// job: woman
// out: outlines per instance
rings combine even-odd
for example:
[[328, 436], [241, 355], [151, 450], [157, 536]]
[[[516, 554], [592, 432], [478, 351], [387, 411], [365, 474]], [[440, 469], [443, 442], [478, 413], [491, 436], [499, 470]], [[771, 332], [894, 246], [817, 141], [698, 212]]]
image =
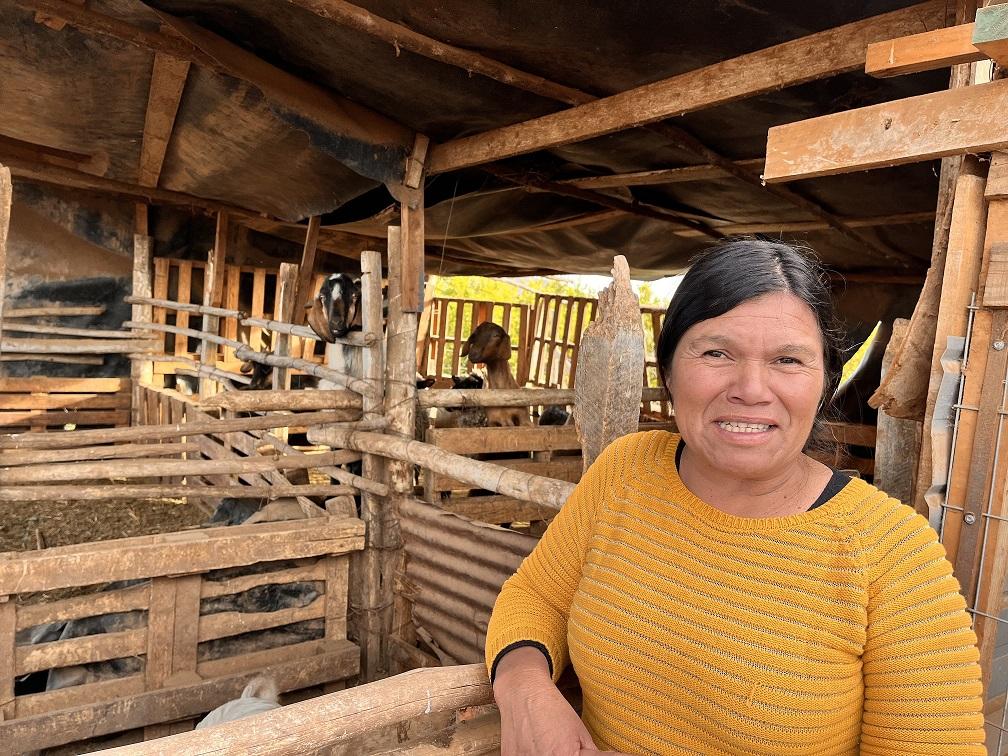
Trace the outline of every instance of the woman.
[[[503, 754], [588, 754], [607, 749], [633, 754], [985, 754], [981, 689], [975, 634], [943, 548], [923, 517], [863, 481], [849, 479], [805, 454], [812, 431], [838, 384], [842, 363], [825, 276], [818, 264], [789, 245], [742, 239], [723, 244], [694, 262], [668, 307], [657, 352], [681, 436], [659, 431], [633, 434], [611, 444], [585, 475], [532, 554], [503, 586], [489, 625], [486, 652], [502, 723]], [[579, 676], [583, 694], [583, 723], [553, 685], [569, 660]]]

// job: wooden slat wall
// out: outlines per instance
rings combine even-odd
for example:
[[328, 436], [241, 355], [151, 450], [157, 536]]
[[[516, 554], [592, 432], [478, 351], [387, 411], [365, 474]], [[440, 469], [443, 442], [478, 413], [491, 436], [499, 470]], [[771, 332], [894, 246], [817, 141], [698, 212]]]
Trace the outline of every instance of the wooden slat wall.
[[0, 428], [3, 432], [44, 431], [51, 428], [61, 430], [68, 425], [92, 428], [125, 426], [130, 422], [131, 382], [129, 378], [87, 378], [31, 377], [27, 378], [0, 378]]
[[[345, 679], [357, 672], [358, 648], [346, 640], [348, 554], [363, 546], [363, 524], [355, 518], [327, 518], [203, 530], [0, 555], [0, 711], [0, 742], [17, 744], [19, 749], [31, 751], [142, 726], [150, 738], [163, 733], [162, 722], [200, 714], [236, 696], [250, 673], [266, 672], [277, 678], [283, 691]], [[143, 657], [145, 672], [47, 692], [14, 696], [13, 676], [72, 664], [125, 657]], [[320, 595], [306, 606], [268, 612], [229, 611], [200, 615], [200, 600], [237, 594], [259, 585], [314, 581]], [[15, 633], [43, 623], [128, 611], [146, 612], [141, 627], [36, 645], [16, 642]], [[247, 647], [200, 662], [200, 643], [311, 619], [323, 620], [324, 630], [315, 642], [296, 638], [286, 645], [251, 653]], [[21, 604], [14, 590], [43, 591], [88, 585], [97, 575], [113, 574], [122, 579], [148, 579], [145, 583], [128, 588], [73, 597], [46, 604]], [[278, 569], [219, 580], [207, 575], [213, 570], [280, 561]], [[199, 704], [173, 711], [179, 686], [192, 686]], [[196, 572], [178, 575], [178, 566], [154, 551], [185, 553], [185, 562]], [[65, 725], [100, 712], [107, 712], [91, 730]], [[324, 659], [327, 663], [306, 677], [293, 671]], [[31, 574], [31, 585], [24, 585], [18, 575]]]
[[[235, 310], [245, 309], [254, 317], [274, 319], [276, 302], [279, 294], [278, 270], [272, 268], [226, 265], [224, 275], [223, 307]], [[153, 297], [193, 304], [202, 304], [206, 261], [154, 258]], [[245, 333], [250, 344], [258, 350], [264, 349], [263, 329], [259, 327], [241, 328], [236, 318], [219, 318], [217, 334], [233, 340], [242, 340]], [[175, 355], [191, 360], [199, 360], [199, 344], [197, 340], [171, 334], [163, 334], [162, 355]], [[172, 324], [200, 330], [203, 317], [155, 307], [152, 322]], [[325, 356], [315, 354], [315, 341], [291, 336], [289, 354], [322, 363]], [[217, 346], [211, 349], [214, 364], [224, 369], [235, 371], [239, 363], [228, 348]], [[177, 368], [192, 368], [187, 362], [154, 362], [155, 385], [165, 386], [164, 376], [174, 374]], [[321, 274], [315, 276], [313, 291], [317, 291], [323, 278]]]

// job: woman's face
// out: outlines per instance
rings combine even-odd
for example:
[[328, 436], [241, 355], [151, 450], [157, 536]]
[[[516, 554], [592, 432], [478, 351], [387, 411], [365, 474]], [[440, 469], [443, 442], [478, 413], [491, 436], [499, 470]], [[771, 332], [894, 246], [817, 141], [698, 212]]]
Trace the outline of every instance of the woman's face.
[[763, 479], [786, 473], [799, 462], [822, 397], [825, 382], [823, 337], [812, 309], [790, 292], [777, 292], [746, 301], [721, 316], [696, 323], [684, 333], [673, 355], [668, 387], [673, 400], [676, 422], [688, 448], [705, 467], [738, 479]]

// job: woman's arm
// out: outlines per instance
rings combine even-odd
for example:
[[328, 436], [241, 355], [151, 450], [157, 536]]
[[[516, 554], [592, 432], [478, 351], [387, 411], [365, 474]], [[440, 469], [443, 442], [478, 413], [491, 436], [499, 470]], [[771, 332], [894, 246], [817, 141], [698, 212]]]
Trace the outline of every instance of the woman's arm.
[[862, 756], [904, 753], [973, 755], [986, 755], [981, 679], [976, 640], [960, 589], [938, 538], [923, 517], [889, 499], [890, 514], [876, 521], [877, 544], [868, 551], [874, 554], [869, 566], [867, 634], [863, 657], [864, 701], [861, 746]]

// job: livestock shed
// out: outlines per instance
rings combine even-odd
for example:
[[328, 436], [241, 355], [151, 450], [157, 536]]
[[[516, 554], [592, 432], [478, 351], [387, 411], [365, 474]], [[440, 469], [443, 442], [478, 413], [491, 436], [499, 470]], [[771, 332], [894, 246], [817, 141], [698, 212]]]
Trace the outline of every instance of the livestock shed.
[[[0, 0], [0, 690], [0, 751], [62, 753], [118, 747], [120, 753], [494, 753], [501, 738], [482, 657], [489, 613], [502, 582], [530, 552], [602, 444], [637, 428], [675, 428], [652, 349], [664, 313], [637, 306], [628, 282], [678, 274], [710, 242], [737, 235], [792, 239], [813, 248], [827, 264], [850, 351], [867, 342], [861, 366], [844, 386], [827, 462], [871, 479], [924, 514], [942, 537], [980, 638], [989, 752], [1008, 753], [1006, 455], [1001, 453], [1008, 367], [1008, 81], [1008, 6], [974, 0], [666, 3], [370, 0]], [[609, 274], [615, 282], [598, 298], [539, 295], [533, 304], [427, 297], [427, 275]], [[263, 674], [275, 683], [285, 705], [251, 720], [193, 732], [196, 721]], [[607, 380], [577, 380], [600, 361], [614, 327], [639, 339]], [[589, 421], [616, 398], [622, 421], [604, 434]], [[489, 386], [447, 388], [476, 363]], [[580, 424], [545, 425], [547, 413], [574, 407]], [[340, 329], [326, 307], [342, 302]]]

